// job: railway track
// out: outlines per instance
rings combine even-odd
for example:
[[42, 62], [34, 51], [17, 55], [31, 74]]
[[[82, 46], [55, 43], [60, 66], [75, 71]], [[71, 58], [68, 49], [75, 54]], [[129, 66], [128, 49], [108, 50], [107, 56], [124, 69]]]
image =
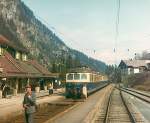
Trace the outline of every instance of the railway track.
[[125, 88], [119, 88], [120, 90], [125, 92], [141, 100], [145, 102], [150, 103], [150, 95], [134, 90]]
[[115, 88], [111, 93], [108, 99], [107, 103], [105, 103], [103, 110], [103, 112], [101, 112], [95, 121], [95, 123], [136, 123], [136, 121], [132, 113], [129, 109], [127, 104], [126, 103], [126, 102], [123, 97], [122, 92]]
[[147, 92], [142, 92], [137, 90], [128, 88], [123, 88], [125, 89], [136, 93], [144, 96], [150, 98], [150, 94], [146, 93]]

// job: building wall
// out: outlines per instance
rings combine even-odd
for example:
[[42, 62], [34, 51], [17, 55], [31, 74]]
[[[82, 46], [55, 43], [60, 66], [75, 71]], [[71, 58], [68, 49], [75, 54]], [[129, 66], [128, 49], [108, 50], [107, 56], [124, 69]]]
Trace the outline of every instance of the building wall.
[[134, 73], [140, 73], [140, 72], [139, 68], [134, 68]]
[[131, 68], [126, 69], [128, 70], [127, 73], [129, 76], [131, 73]]
[[0, 45], [0, 55], [4, 54], [3, 53], [3, 49]]
[[133, 74], [140, 73], [140, 69], [138, 68], [128, 68], [128, 74], [127, 72], [128, 75]]
[[133, 69], [135, 68], [125, 68], [121, 70], [121, 74], [124, 75], [128, 75], [133, 74], [138, 71]]

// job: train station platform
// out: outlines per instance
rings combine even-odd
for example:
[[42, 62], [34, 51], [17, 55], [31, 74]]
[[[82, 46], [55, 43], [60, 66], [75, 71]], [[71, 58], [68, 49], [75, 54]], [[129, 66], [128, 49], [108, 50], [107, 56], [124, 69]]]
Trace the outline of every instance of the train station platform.
[[[11, 116], [13, 115], [17, 115], [23, 112], [22, 101], [23, 103], [24, 94], [19, 94], [19, 95], [8, 98], [6, 98], [0, 99], [0, 108], [1, 112], [2, 112], [4, 113], [0, 113], [0, 120], [3, 117]], [[49, 96], [49, 92], [47, 91], [41, 91], [40, 93], [36, 93], [37, 99], [37, 104], [40, 104], [50, 102], [56, 101], [60, 100], [60, 101], [65, 99], [65, 97], [61, 95], [62, 91], [61, 89], [57, 89], [59, 90], [54, 90], [54, 93], [50, 95]]]

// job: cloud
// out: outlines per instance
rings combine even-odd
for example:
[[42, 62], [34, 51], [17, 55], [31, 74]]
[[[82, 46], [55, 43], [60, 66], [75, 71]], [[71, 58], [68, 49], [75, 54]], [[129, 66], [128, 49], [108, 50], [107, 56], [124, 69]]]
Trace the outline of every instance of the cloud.
[[122, 59], [129, 59], [134, 56], [129, 55], [128, 52], [128, 51], [119, 50], [115, 52], [112, 50], [107, 49], [105, 50], [104, 50], [100, 52], [96, 52], [93, 56], [94, 58], [99, 59], [106, 62], [108, 64], [119, 64]]
[[[133, 58], [135, 53], [137, 53], [141, 52], [145, 49], [149, 49], [149, 45], [147, 45], [150, 37], [149, 38], [149, 34], [146, 38], [144, 38], [145, 36], [140, 33], [123, 34], [119, 36], [119, 38], [117, 42], [117, 51], [115, 54], [114, 51], [113, 52], [115, 41], [111, 40], [114, 39], [114, 35], [110, 32], [104, 31], [102, 31], [98, 28], [90, 28], [88, 27], [76, 28], [72, 30], [68, 27], [61, 25], [60, 27], [59, 25], [60, 34], [59, 34], [63, 39], [67, 45], [73, 48], [83, 52], [89, 56], [99, 60], [101, 60], [107, 63], [108, 64], [114, 64], [119, 63], [121, 59], [126, 59]], [[95, 54], [94, 52], [95, 50]]]
[[68, 27], [64, 26], [60, 25], [62, 26], [59, 26], [59, 31], [60, 29], [61, 34], [60, 34], [62, 38], [63, 38], [67, 45], [68, 44], [74, 45], [75, 48], [81, 49], [85, 51], [86, 49], [97, 50], [105, 49], [106, 47], [108, 48], [112, 48], [112, 46], [114, 43], [113, 41], [112, 43], [112, 38], [114, 37], [112, 33], [111, 32], [103, 31], [102, 29], [91, 27], [92, 28], [88, 27], [84, 27], [84, 26], [80, 28], [75, 28], [72, 30]]
[[[41, 7], [41, 0], [23, 0], [28, 5], [40, 16], [50, 24], [47, 25], [48, 27], [53, 26], [55, 27], [58, 34], [69, 47], [82, 51], [88, 55], [93, 57], [97, 59], [105, 61], [107, 63], [112, 64], [116, 63], [115, 57], [113, 51], [115, 44], [115, 31], [116, 25], [115, 27], [116, 17], [116, 1], [112, 0], [113, 1], [107, 0], [95, 0], [95, 2], [88, 0], [90, 1], [84, 0], [86, 1], [76, 0], [75, 2], [64, 0], [59, 3], [59, 0], [43, 2]], [[150, 18], [149, 14], [150, 10], [150, 1], [140, 1], [136, 2], [136, 0], [130, 1], [132, 0], [124, 0], [121, 5], [120, 12], [119, 36], [117, 43], [118, 52], [117, 55], [117, 63], [121, 59], [133, 58], [135, 53], [139, 53], [146, 49], [150, 49], [149, 43], [150, 37]], [[93, 51], [96, 50], [96, 53]], [[36, 1], [36, 5], [35, 2]]]

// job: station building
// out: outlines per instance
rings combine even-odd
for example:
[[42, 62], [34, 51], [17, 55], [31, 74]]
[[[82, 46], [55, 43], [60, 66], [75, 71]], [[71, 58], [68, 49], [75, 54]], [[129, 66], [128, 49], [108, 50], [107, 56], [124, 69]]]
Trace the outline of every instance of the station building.
[[16, 95], [20, 93], [23, 93], [27, 84], [31, 84], [32, 85], [32, 89], [38, 93], [41, 90], [47, 90], [47, 89], [52, 87], [53, 83], [57, 79], [58, 75], [53, 73], [51, 73], [45, 68], [41, 65], [35, 60], [28, 59], [28, 56], [29, 52], [25, 49], [17, 46], [11, 41], [10, 41], [4, 37], [5, 36], [0, 35], [0, 98], [5, 97], [8, 95]]

